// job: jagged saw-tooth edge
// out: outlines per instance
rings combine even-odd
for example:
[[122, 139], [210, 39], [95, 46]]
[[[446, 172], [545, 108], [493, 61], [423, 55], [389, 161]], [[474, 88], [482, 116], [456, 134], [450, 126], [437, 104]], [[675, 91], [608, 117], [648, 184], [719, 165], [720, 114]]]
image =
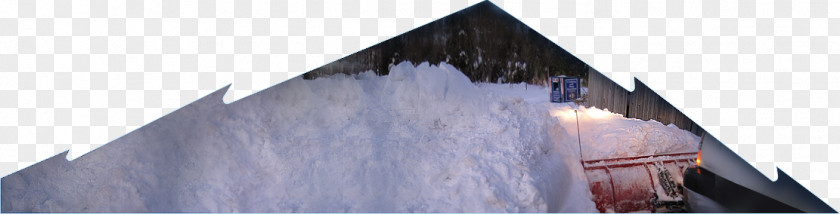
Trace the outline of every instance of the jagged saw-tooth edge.
[[[270, 83], [268, 87], [262, 87], [262, 88], [258, 90], [254, 90], [253, 88], [248, 90], [240, 90], [237, 92], [244, 92], [239, 94], [231, 93], [225, 93], [221, 98], [223, 103], [226, 104], [230, 104], [236, 102], [240, 100], [248, 97], [265, 90], [283, 82], [290, 80], [297, 77], [292, 77], [288, 79], [280, 82], [279, 83], [271, 84]], [[235, 84], [231, 83], [228, 86], [230, 91], [237, 90]]]
[[[257, 90], [252, 90], [246, 95], [242, 95], [242, 94], [235, 96], [234, 93], [227, 93], [223, 94], [220, 98], [224, 104], [230, 104], [251, 96], [253, 95], [269, 89], [285, 82], [292, 80], [296, 78], [303, 78], [301, 73], [300, 75], [290, 77], [277, 83], [271, 84], [267, 87]], [[233, 90], [235, 84], [231, 83], [224, 87], [225, 91]], [[336, 62], [334, 61], [329, 63]]]
[[0, 179], [5, 178], [10, 175], [17, 173], [28, 168], [35, 167], [35, 166], [45, 162], [54, 161], [58, 160], [62, 162], [63, 163], [70, 161], [68, 156], [70, 149], [68, 148], [59, 153], [45, 159], [38, 161], [31, 165], [6, 174], [0, 174]]
[[[237, 95], [233, 93], [224, 93], [220, 98], [224, 104], [230, 104], [251, 96], [262, 91], [267, 90], [267, 89], [289, 80], [290, 80], [296, 77], [293, 77], [275, 84], [273, 84], [259, 90], [255, 90], [251, 89], [250, 91], [245, 90], [241, 90], [238, 92], [247, 92], [247, 94], [241, 94], [241, 93]], [[230, 84], [229, 84], [225, 87], [226, 91], [230, 91], [232, 92], [236, 86], [232, 83]]]
[[[805, 188], [803, 184], [799, 182], [779, 167], [775, 167], [776, 179], [771, 180], [776, 187], [786, 188], [790, 194], [786, 194], [766, 195], [776, 200], [784, 198], [789, 199], [786, 201], [793, 201], [796, 205], [805, 206], [803, 207], [795, 206], [788, 203], [785, 204], [798, 208], [796, 209], [806, 208], [815, 210], [802, 210], [808, 212], [837, 213], [837, 211], [825, 200], [816, 195], [811, 189]], [[786, 186], [779, 186], [784, 185]]]
[[[224, 104], [230, 104], [251, 96], [253, 95], [269, 89], [278, 85], [297, 78], [303, 78], [303, 74], [307, 73], [317, 68], [317, 67], [308, 70], [307, 72], [304, 72], [294, 76], [289, 77], [286, 79], [273, 84], [269, 84], [269, 86], [256, 90], [251, 89], [248, 94], [244, 95], [240, 94], [235, 96], [234, 93], [226, 93], [221, 96], [221, 99]], [[231, 83], [224, 87], [226, 91], [230, 90], [234, 90], [235, 84]], [[340, 58], [318, 67], [321, 67], [337, 62]], [[350, 55], [345, 55], [345, 57]]]
[[241, 99], [249, 96], [255, 93], [257, 92], [252, 92], [247, 95], [241, 96], [243, 95], [237, 96], [235, 96], [235, 93], [226, 93], [229, 91], [233, 91], [231, 90], [235, 87], [233, 83], [231, 83], [224, 87], [224, 88], [226, 92], [221, 96], [220, 100], [225, 104], [230, 104], [235, 102]]
[[[233, 84], [234, 83], [230, 83], [225, 86], [210, 94], [205, 97], [211, 100], [216, 100], [223, 104], [230, 104], [231, 102], [225, 102], [224, 97], [228, 96], [228, 93]], [[233, 95], [231, 92], [231, 96]], [[234, 101], [236, 100], [232, 101], [232, 102], [236, 102]]]
[[[225, 93], [221, 98], [222, 102], [225, 104], [230, 104], [265, 90], [283, 82], [290, 80], [296, 77], [292, 77], [292, 78], [282, 81], [279, 83], [273, 84], [259, 90], [255, 90], [251, 89], [250, 91], [242, 90], [238, 91], [241, 92], [247, 92], [247, 94], [242, 94], [236, 95], [233, 93]], [[233, 89], [236, 86], [232, 83], [227, 85], [226, 88], [230, 88], [229, 91], [233, 91]]]
[[[59, 157], [64, 157], [65, 160], [69, 162], [74, 160], [70, 158], [71, 148], [69, 148], [57, 154], [52, 157], [48, 158], [45, 160], [44, 161]], [[39, 164], [37, 163], [35, 164], [33, 164], [33, 166]]]
[[[170, 114], [175, 112], [194, 103], [221, 104], [229, 104], [224, 102], [223, 98], [227, 93], [231, 87], [232, 83], [231, 83], [193, 102], [193, 103], [187, 104], [167, 114], [161, 116], [161, 117], [141, 126], [134, 130], [126, 133], [119, 137], [102, 145], [102, 146], [90, 150], [81, 154], [74, 154], [79, 151], [77, 151], [70, 148], [64, 150], [65, 156], [66, 161], [72, 161], [79, 158], [104, 146], [131, 133], [142, 129], [153, 122], [165, 117]], [[62, 153], [56, 154], [61, 155]]]

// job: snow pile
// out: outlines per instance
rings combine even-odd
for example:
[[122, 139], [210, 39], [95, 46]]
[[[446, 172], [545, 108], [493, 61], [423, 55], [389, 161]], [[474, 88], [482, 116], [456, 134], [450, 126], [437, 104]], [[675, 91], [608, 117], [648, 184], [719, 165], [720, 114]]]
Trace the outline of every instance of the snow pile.
[[[580, 126], [580, 132], [583, 157], [587, 160], [626, 157], [643, 156], [659, 154], [690, 152], [697, 152], [701, 138], [688, 131], [683, 130], [672, 124], [666, 126], [656, 121], [642, 121], [637, 119], [625, 118], [621, 115], [595, 108], [570, 107], [552, 109], [552, 114], [564, 119], [563, 127], [571, 127]], [[575, 110], [577, 110], [578, 123], [573, 123], [576, 115]], [[576, 131], [575, 127], [568, 130]], [[575, 135], [578, 133], [566, 133]]]
[[[2, 204], [5, 209], [46, 211], [217, 212], [596, 212], [580, 162], [576, 122], [570, 104], [548, 103], [547, 89], [539, 86], [484, 84], [477, 86], [452, 66], [444, 63], [440, 65], [402, 63], [393, 67], [389, 76], [377, 76], [371, 72], [350, 76], [341, 74], [313, 80], [293, 79], [228, 105], [195, 103], [72, 162], [53, 168], [34, 168], [21, 177], [7, 176], [3, 188], [5, 197], [26, 196], [25, 200]], [[671, 126], [624, 118], [601, 110], [578, 108], [584, 153], [588, 159], [696, 149], [697, 137]], [[38, 184], [19, 190], [25, 184]]]
[[548, 103], [527, 103], [521, 97], [488, 95], [459, 71], [447, 64], [435, 66], [424, 63], [416, 67], [406, 62], [393, 67], [389, 76], [376, 76], [369, 72], [354, 76], [339, 75], [311, 80], [295, 79], [281, 85], [276, 97], [286, 99], [273, 105], [258, 104], [246, 106], [270, 106], [278, 112], [271, 114], [278, 118], [287, 118], [300, 122], [290, 123], [280, 120], [271, 130], [289, 130], [277, 134], [275, 142], [255, 151], [269, 150], [278, 164], [268, 171], [288, 171], [276, 185], [288, 194], [278, 196], [278, 201], [290, 201], [279, 211], [328, 212], [335, 211], [366, 212], [382, 211], [395, 212], [498, 212], [595, 211], [581, 173], [574, 175], [565, 163], [578, 161], [577, 156], [568, 154], [575, 150], [559, 149], [554, 140], [560, 133], [552, 128], [558, 124], [547, 112]]

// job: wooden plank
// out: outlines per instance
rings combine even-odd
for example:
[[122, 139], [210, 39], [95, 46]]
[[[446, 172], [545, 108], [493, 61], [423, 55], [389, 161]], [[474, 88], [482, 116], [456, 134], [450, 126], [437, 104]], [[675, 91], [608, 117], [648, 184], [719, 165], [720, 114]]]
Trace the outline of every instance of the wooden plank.
[[628, 91], [599, 72], [590, 68], [588, 79], [589, 96], [587, 102], [587, 106], [595, 107], [601, 109], [608, 109], [612, 112], [623, 115], [629, 118], [635, 118], [643, 120], [655, 120], [660, 122], [665, 125], [673, 124], [682, 129], [690, 131], [695, 134], [700, 135], [705, 131], [676, 108], [654, 91], [642, 83], [638, 80], [634, 80], [635, 90], [631, 92]]

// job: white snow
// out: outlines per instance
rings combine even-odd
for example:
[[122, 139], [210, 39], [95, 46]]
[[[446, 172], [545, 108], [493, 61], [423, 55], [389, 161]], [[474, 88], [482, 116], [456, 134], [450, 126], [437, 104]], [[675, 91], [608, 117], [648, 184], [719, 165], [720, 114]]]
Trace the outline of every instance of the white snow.
[[[606, 110], [579, 107], [577, 115], [579, 121], [582, 149], [584, 160], [639, 156], [661, 154], [689, 152], [696, 152], [701, 138], [672, 124], [666, 126], [654, 120], [646, 121], [625, 118], [621, 115], [612, 113]], [[575, 114], [574, 108], [553, 109], [552, 114], [565, 119], [563, 123], [564, 127], [577, 126], [574, 122]]]
[[[288, 131], [283, 138], [293, 146], [271, 145], [280, 153], [275, 156], [294, 176], [279, 184], [291, 194], [282, 200], [297, 201], [297, 211], [363, 211], [428, 212], [544, 212], [548, 211], [595, 212], [581, 169], [570, 169], [566, 163], [579, 163], [574, 145], [562, 145], [555, 142], [562, 134], [547, 110], [553, 105], [539, 100], [547, 99], [544, 90], [501, 89], [508, 85], [483, 84], [484, 88], [479, 88], [460, 72], [450, 65], [433, 66], [426, 63], [416, 66], [402, 62], [392, 69], [389, 76], [379, 77], [366, 72], [357, 76], [339, 75], [311, 80], [294, 79], [281, 86], [290, 89], [278, 97], [288, 97], [287, 106], [276, 106], [277, 109], [299, 109], [295, 112], [286, 111], [278, 112], [278, 118], [302, 118], [300, 123], [278, 129]], [[296, 183], [312, 183], [311, 187], [294, 187]]]
[[[117, 181], [107, 181], [87, 192], [85, 207], [106, 207], [105, 212], [113, 210], [155, 211], [164, 205], [190, 212], [540, 212], [596, 212], [580, 161], [575, 113], [577, 109], [585, 160], [660, 153], [696, 151], [698, 137], [688, 132], [653, 121], [627, 119], [607, 111], [548, 102], [549, 95], [545, 87], [530, 85], [481, 83], [480, 88], [452, 66], [444, 63], [438, 66], [425, 63], [415, 66], [405, 62], [394, 66], [388, 76], [376, 76], [372, 71], [350, 76], [341, 74], [313, 80], [294, 79], [226, 106], [228, 113], [220, 114], [211, 107], [184, 108], [185, 113], [201, 119], [160, 122], [156, 130], [183, 130], [188, 133], [166, 132], [170, 143], [159, 146], [130, 145], [130, 149], [100, 149], [90, 153], [105, 152], [95, 166], [73, 176], [65, 176], [58, 186], [71, 186], [76, 182], [91, 185], [84, 173], [107, 172]], [[167, 184], [178, 200], [150, 199], [139, 194], [163, 182], [148, 174], [167, 164], [179, 164], [176, 184]], [[45, 199], [53, 189], [48, 185], [37, 195], [27, 196], [38, 203], [63, 204], [57, 199]], [[108, 188], [118, 188], [126, 191], [108, 191], [108, 197], [96, 196]], [[149, 157], [166, 160], [142, 162]]]

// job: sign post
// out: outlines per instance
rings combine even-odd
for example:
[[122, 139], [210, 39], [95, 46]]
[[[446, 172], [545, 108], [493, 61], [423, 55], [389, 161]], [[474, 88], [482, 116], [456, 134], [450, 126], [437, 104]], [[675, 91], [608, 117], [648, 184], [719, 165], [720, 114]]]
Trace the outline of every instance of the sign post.
[[564, 102], [564, 91], [563, 80], [565, 80], [561, 77], [550, 77], [550, 90], [551, 88], [550, 97], [550, 102], [560, 103]]
[[575, 77], [564, 77], [562, 81], [564, 90], [563, 102], [572, 102], [579, 98], [580, 98], [580, 79]]

